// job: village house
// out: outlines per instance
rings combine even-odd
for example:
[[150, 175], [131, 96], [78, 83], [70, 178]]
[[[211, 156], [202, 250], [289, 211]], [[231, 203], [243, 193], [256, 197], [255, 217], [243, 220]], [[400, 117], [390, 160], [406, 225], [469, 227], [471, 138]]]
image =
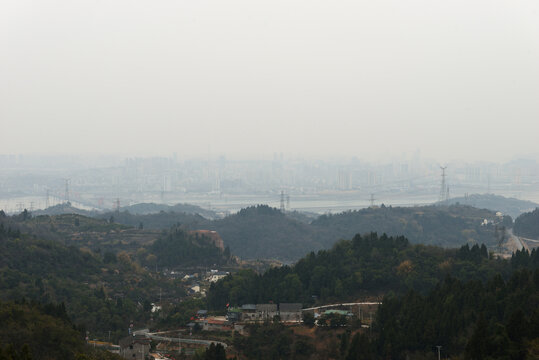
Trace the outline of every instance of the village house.
[[220, 271], [214, 270], [212, 270], [209, 275], [209, 276], [205, 279], [211, 283], [214, 283], [227, 276], [228, 274], [229, 276], [229, 272]]
[[269, 304], [257, 304], [256, 307], [257, 320], [260, 321], [273, 320], [275, 316], [278, 316], [279, 314], [277, 307], [277, 304], [267, 303]]
[[269, 304], [246, 304], [241, 307], [241, 313], [239, 313], [239, 309], [230, 308], [227, 315], [230, 322], [234, 322], [238, 321], [251, 322], [256, 322], [273, 321], [275, 317], [279, 317], [280, 321], [287, 322], [300, 322], [302, 318], [302, 303], [282, 303], [277, 306], [277, 304], [267, 303]]
[[196, 320], [202, 327], [203, 331], [233, 331], [233, 325], [232, 327], [224, 316], [216, 316], [212, 317], [208, 317], [204, 319]]
[[254, 304], [243, 304], [241, 308], [241, 320], [247, 322], [252, 321], [256, 321], [257, 317], [256, 310], [256, 305]]
[[150, 340], [143, 335], [137, 335], [133, 336], [129, 336], [119, 340], [120, 352], [120, 356], [126, 359], [139, 360], [144, 360], [149, 353], [150, 347]]
[[281, 322], [301, 322], [302, 318], [302, 303], [279, 303], [279, 314]]

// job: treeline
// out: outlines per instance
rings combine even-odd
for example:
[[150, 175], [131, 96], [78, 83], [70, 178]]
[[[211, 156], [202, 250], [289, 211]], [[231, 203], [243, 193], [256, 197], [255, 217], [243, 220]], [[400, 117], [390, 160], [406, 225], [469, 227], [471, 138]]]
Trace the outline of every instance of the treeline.
[[157, 213], [145, 214], [133, 214], [126, 210], [119, 212], [110, 212], [97, 215], [98, 218], [111, 220], [114, 222], [131, 226], [142, 229], [168, 229], [178, 224], [190, 224], [207, 223], [207, 219], [198, 214], [194, 214], [181, 212], [167, 211], [169, 212], [161, 211]]
[[536, 208], [534, 211], [522, 214], [515, 221], [514, 227], [514, 231], [516, 235], [534, 239], [539, 239], [539, 208]]
[[[390, 291], [402, 293], [410, 289], [425, 293], [431, 289], [448, 275], [461, 279], [474, 279], [485, 281], [499, 272], [506, 279], [512, 271], [511, 262], [491, 258], [485, 246], [464, 246], [459, 249], [445, 249], [437, 247], [420, 245], [411, 245], [405, 237], [392, 237], [373, 233], [363, 236], [357, 235], [350, 241], [343, 240], [338, 242], [329, 250], [322, 250], [317, 253], [312, 252], [292, 266], [271, 269], [260, 275], [248, 270], [241, 271], [212, 285], [208, 294], [208, 303], [211, 309], [222, 309], [226, 304], [239, 305], [247, 303], [278, 302], [299, 302], [310, 305], [316, 301], [324, 302], [352, 300], [360, 296], [385, 294]], [[539, 252], [534, 251], [527, 261], [535, 267], [539, 259]]]
[[111, 353], [90, 348], [85, 345], [84, 340], [85, 332], [83, 328], [79, 328], [72, 323], [67, 314], [63, 304], [42, 304], [34, 302], [29, 303], [23, 300], [17, 303], [13, 302], [0, 302], [0, 351], [0, 360], [36, 360], [45, 359], [110, 360], [121, 359], [120, 357]]

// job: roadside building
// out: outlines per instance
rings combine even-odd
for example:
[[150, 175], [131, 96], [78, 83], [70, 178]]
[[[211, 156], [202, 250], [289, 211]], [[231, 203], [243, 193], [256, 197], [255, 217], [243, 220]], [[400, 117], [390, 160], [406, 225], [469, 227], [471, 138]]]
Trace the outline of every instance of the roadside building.
[[120, 349], [120, 356], [126, 359], [139, 360], [144, 360], [149, 353], [150, 347], [150, 340], [143, 335], [137, 335], [135, 336], [131, 336], [120, 339], [119, 343]]
[[202, 325], [202, 329], [205, 331], [232, 331], [233, 327], [229, 324], [225, 317], [221, 316], [217, 316], [213, 317], [208, 317], [204, 319], [197, 321]]
[[302, 303], [279, 303], [279, 312], [280, 320], [284, 322], [300, 322], [302, 319]]
[[274, 317], [279, 315], [279, 313], [277, 308], [277, 304], [267, 303], [269, 304], [257, 304], [256, 307], [256, 315], [257, 321], [260, 321], [273, 320]]
[[256, 305], [254, 304], [243, 304], [241, 308], [242, 313], [241, 317], [242, 321], [250, 322], [252, 321], [256, 321]]
[[227, 315], [226, 316], [227, 320], [231, 323], [235, 323], [241, 321], [241, 317], [242, 311], [240, 308], [233, 307], [229, 307], [227, 311]]
[[213, 271], [212, 269], [212, 271], [206, 279], [208, 281], [212, 283], [214, 283], [224, 278], [228, 275], [229, 275], [229, 272], [221, 271]]

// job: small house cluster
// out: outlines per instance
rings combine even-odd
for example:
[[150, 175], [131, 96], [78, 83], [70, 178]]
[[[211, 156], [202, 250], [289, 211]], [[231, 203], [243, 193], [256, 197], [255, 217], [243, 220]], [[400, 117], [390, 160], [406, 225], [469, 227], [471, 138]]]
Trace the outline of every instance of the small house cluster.
[[228, 321], [233, 323], [236, 322], [245, 322], [250, 323], [257, 322], [272, 321], [276, 319], [282, 322], [292, 322], [299, 323], [302, 319], [302, 303], [283, 303], [277, 304], [269, 303], [267, 304], [245, 304], [238, 308], [228, 308], [227, 317]]

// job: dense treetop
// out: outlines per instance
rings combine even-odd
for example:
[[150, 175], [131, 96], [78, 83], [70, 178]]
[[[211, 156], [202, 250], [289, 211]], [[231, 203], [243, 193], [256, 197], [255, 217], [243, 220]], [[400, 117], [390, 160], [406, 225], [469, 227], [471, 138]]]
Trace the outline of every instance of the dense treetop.
[[74, 327], [67, 314], [63, 303], [58, 305], [52, 304], [43, 305], [35, 302], [29, 303], [25, 301], [17, 303], [0, 301], [0, 352], [0, 360], [7, 360], [22, 359], [29, 360], [33, 359], [37, 360], [44, 359], [113, 360], [122, 359], [118, 356], [105, 351], [100, 351], [87, 347], [84, 342], [85, 330]]
[[208, 304], [215, 309], [223, 308], [225, 304], [238, 305], [247, 303], [278, 302], [299, 302], [310, 304], [317, 300], [321, 302], [354, 300], [360, 297], [381, 295], [390, 291], [401, 293], [411, 289], [421, 292], [425, 292], [431, 289], [441, 280], [450, 275], [460, 279], [467, 279], [471, 278], [484, 281], [499, 272], [506, 278], [517, 263], [536, 264], [539, 260], [539, 252], [534, 251], [529, 258], [518, 253], [512, 262], [490, 258], [487, 249], [484, 245], [464, 246], [459, 249], [445, 249], [438, 247], [410, 244], [405, 237], [378, 236], [375, 232], [364, 236], [357, 235], [351, 240], [338, 241], [331, 250], [322, 250], [317, 253], [312, 252], [291, 267], [287, 266], [271, 269], [260, 275], [248, 270], [239, 272], [224, 279], [211, 287], [208, 296]]

